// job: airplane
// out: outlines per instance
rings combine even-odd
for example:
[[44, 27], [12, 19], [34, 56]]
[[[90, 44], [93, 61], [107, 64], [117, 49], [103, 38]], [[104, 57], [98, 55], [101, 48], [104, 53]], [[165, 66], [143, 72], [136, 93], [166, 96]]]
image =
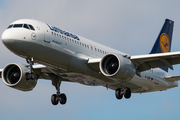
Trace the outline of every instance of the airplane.
[[22, 57], [27, 61], [27, 65], [16, 63], [10, 63], [0, 70], [2, 81], [8, 86], [21, 91], [31, 91], [36, 85], [38, 79], [47, 79], [52, 81], [52, 85], [55, 87], [57, 92], [51, 96], [51, 101], [53, 105], [57, 105], [59, 102], [63, 105], [67, 103], [67, 98], [65, 94], [60, 92], [60, 88], [61, 82], [76, 82], [84, 85], [95, 86], [102, 86], [114, 90], [116, 98], [120, 99], [124, 98], [128, 99], [131, 97], [131, 93], [142, 93], [167, 90], [171, 88], [178, 87], [178, 80], [180, 80], [180, 76], [172, 76], [167, 73], [169, 68], [173, 70], [173, 65], [180, 63], [180, 52], [170, 52], [173, 31], [174, 21], [166, 19], [160, 32], [149, 54], [141, 55], [133, 55], [131, 56], [127, 54], [95, 42], [70, 32], [40, 21], [32, 19], [21, 19], [11, 23], [2, 35], [2, 41], [5, 46], [16, 55]]

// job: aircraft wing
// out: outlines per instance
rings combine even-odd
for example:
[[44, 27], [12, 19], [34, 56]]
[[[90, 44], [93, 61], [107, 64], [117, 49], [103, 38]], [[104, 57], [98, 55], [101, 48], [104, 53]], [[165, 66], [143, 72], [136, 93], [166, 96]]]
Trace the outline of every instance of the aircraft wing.
[[90, 58], [87, 63], [88, 63], [89, 66], [93, 69], [97, 71], [99, 71], [99, 64], [101, 60], [101, 58]]
[[171, 65], [180, 64], [180, 52], [169, 52], [167, 53], [159, 53], [153, 54], [141, 55], [131, 56], [130, 60], [136, 65], [138, 71], [141, 72], [149, 69], [152, 68], [162, 67], [167, 66], [171, 69], [173, 70], [173, 66]]

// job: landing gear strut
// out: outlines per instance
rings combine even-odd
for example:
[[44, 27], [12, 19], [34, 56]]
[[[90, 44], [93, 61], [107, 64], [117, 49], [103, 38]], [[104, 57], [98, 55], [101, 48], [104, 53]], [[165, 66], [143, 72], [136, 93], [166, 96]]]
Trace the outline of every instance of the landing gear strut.
[[121, 88], [116, 89], [115, 94], [116, 98], [118, 99], [122, 99], [123, 98], [123, 94], [125, 98], [128, 99], [131, 97], [131, 92], [130, 88], [126, 87], [125, 89], [124, 86], [125, 82], [123, 82], [121, 86]]
[[26, 60], [27, 62], [30, 66], [30, 72], [28, 73], [26, 73], [26, 80], [34, 80], [35, 79], [35, 75], [33, 71], [33, 67], [32, 67], [34, 64], [34, 58], [29, 59], [31, 58], [27, 58]]
[[55, 87], [57, 91], [57, 93], [52, 95], [51, 97], [51, 101], [53, 105], [57, 105], [59, 101], [63, 106], [66, 102], [67, 100], [67, 99], [66, 95], [63, 93], [60, 94], [60, 90], [61, 80], [62, 79], [60, 76], [60, 78], [57, 76], [53, 74], [52, 76], [51, 74], [51, 78], [53, 86], [55, 86]]

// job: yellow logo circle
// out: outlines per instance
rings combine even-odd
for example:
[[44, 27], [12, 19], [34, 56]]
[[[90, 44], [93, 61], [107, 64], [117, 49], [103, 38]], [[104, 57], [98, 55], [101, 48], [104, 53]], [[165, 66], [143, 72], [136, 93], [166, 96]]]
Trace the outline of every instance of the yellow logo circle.
[[163, 53], [171, 51], [170, 50], [170, 43], [168, 35], [166, 33], [162, 33], [160, 37], [160, 46], [161, 50]]

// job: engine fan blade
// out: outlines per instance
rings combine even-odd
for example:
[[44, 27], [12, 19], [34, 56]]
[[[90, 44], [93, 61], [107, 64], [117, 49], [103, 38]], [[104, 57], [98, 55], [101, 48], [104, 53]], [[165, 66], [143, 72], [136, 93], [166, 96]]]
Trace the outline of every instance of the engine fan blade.
[[8, 77], [11, 84], [12, 84], [16, 83], [19, 79], [20, 78], [20, 74], [18, 72], [14, 72], [12, 73], [11, 73], [9, 77]]
[[111, 62], [106, 68], [108, 73], [110, 74], [114, 74], [117, 70], [118, 68], [118, 64], [114, 62]]

